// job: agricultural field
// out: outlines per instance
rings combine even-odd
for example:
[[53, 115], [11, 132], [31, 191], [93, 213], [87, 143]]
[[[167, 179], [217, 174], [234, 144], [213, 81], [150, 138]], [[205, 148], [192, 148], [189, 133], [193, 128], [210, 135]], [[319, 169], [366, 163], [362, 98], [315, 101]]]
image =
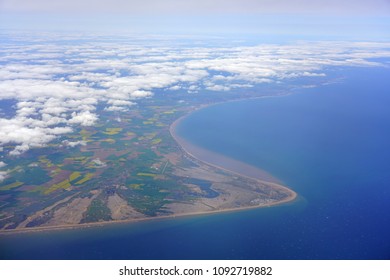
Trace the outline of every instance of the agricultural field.
[[[170, 213], [164, 208], [167, 204], [185, 199], [193, 199], [197, 197], [172, 173], [173, 165], [165, 155], [180, 152], [168, 129], [171, 123], [189, 110], [184, 107], [147, 105], [121, 114], [119, 119], [117, 115], [101, 110], [101, 121], [93, 126], [83, 127], [45, 147], [33, 149], [14, 159], [7, 167], [8, 177], [0, 183], [0, 208], [1, 212], [0, 229], [11, 229], [41, 226], [53, 224], [53, 220], [60, 220], [60, 215], [66, 207], [72, 206], [73, 211], [83, 211], [77, 223], [86, 223], [113, 220], [112, 212], [116, 210], [109, 207], [110, 196], [116, 196], [123, 200], [128, 212], [137, 213], [141, 216], [153, 216]], [[88, 199], [87, 206], [78, 208], [75, 202], [85, 203]]]
[[[195, 109], [208, 103], [210, 98], [206, 95], [194, 97], [189, 95], [189, 101], [172, 100], [168, 97], [143, 100], [126, 112], [115, 113], [99, 110], [99, 121], [92, 126], [81, 126], [69, 134], [53, 141], [45, 147], [31, 149], [17, 157], [11, 157], [6, 154], [15, 147], [10, 146], [2, 148], [2, 157], [7, 159], [7, 176], [0, 184], [0, 231], [17, 230], [107, 222], [115, 220], [125, 221], [186, 213], [211, 211], [251, 204], [254, 197], [268, 192], [255, 190], [254, 185], [258, 185], [259, 189], [268, 187], [244, 178], [240, 181], [236, 180], [237, 175], [227, 173], [198, 161], [185, 153], [170, 134], [170, 126], [174, 121]], [[282, 192], [276, 192], [277, 200], [287, 195]], [[242, 201], [237, 203], [232, 200]]]

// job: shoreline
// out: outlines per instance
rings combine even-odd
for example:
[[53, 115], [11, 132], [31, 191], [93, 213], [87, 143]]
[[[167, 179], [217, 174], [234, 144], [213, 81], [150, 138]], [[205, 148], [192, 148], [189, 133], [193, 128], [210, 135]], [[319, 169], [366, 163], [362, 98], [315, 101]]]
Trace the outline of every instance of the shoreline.
[[41, 232], [81, 229], [94, 228], [102, 226], [117, 225], [152, 221], [165, 220], [195, 216], [213, 215], [217, 215], [223, 213], [235, 212], [248, 210], [252, 210], [260, 208], [272, 207], [284, 203], [291, 202], [297, 198], [296, 194], [292, 199], [289, 197], [285, 199], [278, 201], [259, 206], [258, 205], [252, 206], [248, 206], [236, 208], [224, 209], [208, 211], [204, 211], [185, 213], [175, 214], [164, 216], [148, 217], [135, 219], [119, 220], [115, 220], [98, 222], [82, 224], [74, 224], [55, 226], [51, 226], [37, 227], [16, 229], [4, 230], [0, 231], [0, 236], [4, 235], [17, 234], [23, 234]]
[[[298, 194], [289, 188], [285, 186], [277, 179], [265, 171], [259, 168], [250, 165], [213, 152], [191, 144], [176, 134], [175, 129], [180, 122], [194, 112], [204, 108], [224, 103], [248, 100], [248, 98], [244, 98], [242, 99], [231, 100], [224, 102], [220, 102], [202, 105], [189, 111], [184, 115], [174, 121], [169, 127], [169, 132], [171, 136], [176, 142], [183, 154], [202, 164], [216, 168], [237, 176], [252, 179], [268, 185], [273, 188], [280, 189], [288, 193], [287, 197], [281, 200], [271, 202], [261, 205], [248, 206], [215, 210], [183, 213], [174, 214], [163, 216], [148, 217], [119, 220], [104, 221], [82, 224], [74, 224], [25, 228], [4, 230], [0, 230], [0, 235], [31, 233], [63, 230], [82, 229], [110, 225], [115, 225], [158, 220], [205, 215], [212, 215], [216, 214], [248, 210], [260, 208], [271, 207], [281, 204], [291, 202], [297, 199]], [[185, 147], [191, 146], [199, 152], [206, 153], [212, 157], [216, 157], [220, 160], [225, 160], [251, 172], [256, 172], [257, 176], [251, 176], [235, 170], [232, 170], [214, 163], [211, 163], [196, 156]], [[256, 99], [268, 97], [268, 96], [249, 98], [250, 99]], [[272, 97], [280, 97], [278, 96], [269, 96]]]
[[[170, 131], [171, 135], [178, 144], [183, 153], [187, 155], [194, 160], [206, 165], [240, 176], [264, 182], [282, 184], [282, 182], [267, 172], [259, 168], [246, 163], [212, 151], [206, 149], [193, 144], [184, 139], [176, 134], [174, 131], [181, 121], [185, 119], [190, 113], [177, 119], [171, 126]], [[223, 161], [225, 166], [220, 166], [222, 165], [218, 163]], [[236, 167], [234, 168], [230, 168], [226, 166], [229, 165]], [[238, 166], [240, 170], [232, 170], [237, 169]], [[204, 159], [205, 156], [208, 159]]]
[[127, 224], [141, 222], [155, 221], [189, 217], [194, 216], [213, 215], [217, 215], [223, 213], [236, 212], [240, 211], [251, 210], [261, 208], [272, 207], [281, 204], [291, 202], [297, 198], [297, 194], [294, 192], [295, 196], [293, 198], [289, 197], [282, 200], [269, 203], [268, 204], [259, 206], [259, 205], [225, 209], [184, 213], [168, 215], [164, 216], [148, 217], [134, 219], [116, 220], [96, 222], [92, 223], [80, 224], [74, 224], [54, 226], [35, 227], [27, 228], [4, 230], [0, 231], [0, 235], [19, 234], [40, 232], [44, 232], [64, 230], [82, 229], [99, 227], [100, 226], [114, 225]]
[[[265, 205], [249, 207], [243, 207], [231, 210], [236, 210], [248, 208], [260, 208], [293, 201], [297, 198], [298, 194], [291, 189], [283, 185], [282, 182], [267, 172], [257, 167], [245, 163], [219, 154], [202, 148], [190, 143], [179, 136], [175, 132], [176, 127], [180, 124], [180, 122], [194, 112], [207, 107], [229, 102], [248, 100], [249, 99], [240, 99], [238, 100], [231, 100], [231, 101], [215, 103], [201, 106], [190, 111], [176, 120], [170, 125], [169, 132], [180, 148], [181, 150], [191, 158], [201, 163], [241, 177], [252, 179], [272, 186], [272, 187], [282, 189], [291, 195], [287, 198], [277, 202], [273, 202]], [[218, 161], [224, 160], [228, 161], [236, 166], [244, 167], [243, 170], [238, 171], [227, 168], [200, 158], [188, 150], [188, 147], [196, 150], [196, 152], [206, 153], [212, 157], [218, 157]], [[256, 176], [248, 175], [248, 168], [250, 173], [256, 172]], [[251, 99], [256, 99], [268, 97], [267, 95], [263, 97], [256, 97]], [[277, 96], [269, 96], [273, 98]], [[242, 172], [246, 169], [246, 172]]]

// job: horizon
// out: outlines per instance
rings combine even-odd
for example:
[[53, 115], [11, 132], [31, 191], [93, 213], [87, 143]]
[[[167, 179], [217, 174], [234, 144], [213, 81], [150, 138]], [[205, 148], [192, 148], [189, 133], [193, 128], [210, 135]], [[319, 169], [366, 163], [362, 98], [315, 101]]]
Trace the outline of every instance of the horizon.
[[301, 39], [362, 40], [378, 40], [383, 41], [390, 40], [390, 2], [385, 0], [365, 1], [321, 1], [298, 0], [292, 1], [283, 0], [279, 1], [257, 1], [253, 0], [229, 1], [180, 1], [176, 0], [162, 1], [153, 0], [139, 1], [105, 0], [96, 2], [87, 0], [61, 2], [57, 1], [37, 0], [33, 2], [24, 0], [3, 0], [0, 5], [0, 30], [7, 31], [44, 32], [43, 31], [76, 33], [85, 32], [97, 32], [103, 34], [138, 34], [197, 35], [222, 35], [228, 38], [244, 36], [249, 37], [270, 36], [297, 40]]

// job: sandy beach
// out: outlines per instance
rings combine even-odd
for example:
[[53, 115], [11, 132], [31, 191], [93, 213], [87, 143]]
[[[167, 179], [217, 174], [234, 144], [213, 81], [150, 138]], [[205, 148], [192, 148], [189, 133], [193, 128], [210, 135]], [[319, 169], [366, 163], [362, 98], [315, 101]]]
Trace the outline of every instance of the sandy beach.
[[[281, 188], [290, 193], [292, 198], [285, 201], [279, 202], [281, 203], [294, 200], [296, 198], [297, 194], [288, 187], [284, 186], [282, 182], [267, 172], [261, 169], [245, 163], [208, 150], [193, 144], [179, 136], [176, 132], [177, 127], [180, 123], [183, 120], [193, 112], [192, 111], [173, 122], [170, 128], [171, 135], [179, 145], [183, 151], [185, 153], [194, 159], [204, 164], [212, 166], [240, 176], [256, 180], [270, 185], [275, 188]], [[195, 110], [199, 110], [207, 106], [203, 106]]]
[[264, 201], [257, 205], [248, 205], [236, 207], [227, 207], [222, 209], [218, 207], [203, 208], [199, 206], [205, 203], [201, 202], [193, 207], [183, 207], [184, 204], [173, 211], [173, 214], [150, 217], [132, 216], [134, 217], [118, 220], [104, 221], [82, 224], [45, 225], [45, 226], [26, 228], [26, 227], [7, 230], [1, 230], [0, 234], [9, 234], [58, 230], [86, 228], [99, 226], [147, 221], [161, 219], [172, 219], [180, 217], [199, 215], [206, 215], [245, 210], [264, 207], [269, 207], [292, 201], [296, 199], [297, 195], [294, 191], [285, 186], [276, 178], [265, 171], [255, 167], [214, 152], [207, 150], [192, 144], [181, 137], [175, 131], [180, 122], [194, 111], [206, 107], [206, 105], [189, 112], [172, 123], [169, 128], [170, 133], [181, 149], [181, 152], [199, 165], [211, 168], [211, 170], [222, 170], [230, 174], [234, 177], [251, 180], [270, 189], [287, 194], [285, 198], [278, 200]]

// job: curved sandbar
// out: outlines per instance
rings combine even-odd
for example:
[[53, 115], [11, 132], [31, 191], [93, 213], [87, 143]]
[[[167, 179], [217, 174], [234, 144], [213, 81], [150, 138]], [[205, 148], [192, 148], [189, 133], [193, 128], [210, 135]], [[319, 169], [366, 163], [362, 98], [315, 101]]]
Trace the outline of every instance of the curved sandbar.
[[284, 190], [282, 191], [288, 193], [287, 197], [281, 200], [271, 202], [266, 204], [254, 206], [250, 206], [221, 210], [224, 211], [229, 211], [251, 208], [265, 207], [269, 206], [294, 201], [297, 197], [297, 193], [285, 186], [276, 178], [267, 172], [261, 169], [237, 160], [225, 156], [203, 148], [195, 145], [184, 139], [177, 134], [176, 131], [178, 125], [193, 112], [200, 110], [211, 105], [205, 105], [207, 106], [202, 106], [192, 111], [181, 117], [172, 123], [169, 129], [171, 135], [186, 154], [194, 160], [221, 170], [243, 177], [256, 180], [260, 183], [265, 184], [275, 189]]

